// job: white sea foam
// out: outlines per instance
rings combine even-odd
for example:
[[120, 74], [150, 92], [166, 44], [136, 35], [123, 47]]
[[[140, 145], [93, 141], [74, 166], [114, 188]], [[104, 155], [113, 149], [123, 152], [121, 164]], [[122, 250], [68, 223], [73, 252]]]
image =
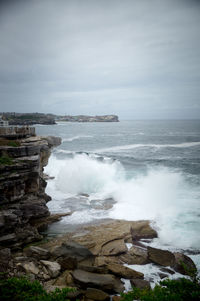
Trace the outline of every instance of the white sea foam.
[[79, 135], [75, 136], [67, 138], [63, 138], [62, 141], [63, 142], [72, 142], [72, 141], [86, 138], [93, 138], [93, 136], [89, 135]]
[[[189, 186], [181, 173], [170, 170], [167, 168], [155, 168], [150, 170], [145, 174], [128, 180], [122, 166], [119, 161], [106, 160], [100, 161], [95, 157], [90, 157], [85, 154], [81, 154], [64, 160], [58, 160], [55, 156], [51, 156], [49, 163], [45, 171], [50, 175], [55, 176], [55, 180], [50, 180], [46, 191], [52, 196], [55, 201], [49, 203], [50, 208], [54, 204], [53, 210], [63, 211], [63, 205], [62, 200], [67, 197], [83, 193], [87, 193], [90, 195], [89, 199], [102, 199], [112, 197], [115, 199], [116, 203], [112, 209], [107, 212], [108, 216], [112, 218], [131, 220], [147, 219], [156, 221], [157, 228], [159, 235], [159, 239], [154, 241], [155, 245], [174, 246], [178, 248], [200, 248], [200, 241], [197, 240], [198, 234], [198, 218], [197, 214], [200, 208], [199, 202], [194, 187]], [[87, 215], [90, 222], [92, 218], [96, 218], [100, 216], [99, 210], [88, 209], [80, 215], [87, 221]], [[78, 213], [69, 218], [72, 223], [81, 218]], [[77, 212], [80, 206], [77, 202]], [[62, 206], [58, 205], [62, 203]]]
[[132, 144], [116, 146], [111, 147], [107, 148], [96, 149], [95, 152], [97, 153], [112, 152], [116, 152], [130, 150], [136, 148], [150, 148], [148, 147], [155, 148], [168, 148], [166, 147], [175, 148], [184, 148], [198, 146], [200, 145], [200, 142], [185, 142], [187, 143], [171, 144]]

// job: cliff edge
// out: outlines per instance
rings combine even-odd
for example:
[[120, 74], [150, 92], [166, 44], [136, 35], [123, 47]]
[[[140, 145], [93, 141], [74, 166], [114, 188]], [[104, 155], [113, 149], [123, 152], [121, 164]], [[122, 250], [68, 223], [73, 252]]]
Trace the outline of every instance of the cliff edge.
[[43, 175], [44, 166], [46, 166], [51, 152], [51, 148], [61, 143], [61, 138], [55, 137], [40, 137], [35, 135], [35, 128], [23, 127], [21, 128], [0, 128], [0, 248], [9, 247], [17, 249], [28, 243], [41, 239], [43, 237], [39, 234], [37, 225], [41, 219], [49, 216], [50, 214], [46, 204], [51, 198], [45, 192], [46, 182]]

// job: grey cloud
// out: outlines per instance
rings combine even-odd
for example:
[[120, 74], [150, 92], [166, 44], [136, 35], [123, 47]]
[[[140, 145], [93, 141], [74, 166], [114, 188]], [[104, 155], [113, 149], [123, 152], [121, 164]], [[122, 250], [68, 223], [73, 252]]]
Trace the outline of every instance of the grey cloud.
[[162, 0], [100, 0], [55, 0], [13, 1], [0, 1], [0, 111], [37, 111], [57, 113], [82, 114], [97, 114], [116, 113], [122, 118], [165, 118], [169, 117], [178, 118], [196, 118], [200, 110], [199, 106], [200, 54], [200, 7], [198, 1], [170, 0], [166, 1]]

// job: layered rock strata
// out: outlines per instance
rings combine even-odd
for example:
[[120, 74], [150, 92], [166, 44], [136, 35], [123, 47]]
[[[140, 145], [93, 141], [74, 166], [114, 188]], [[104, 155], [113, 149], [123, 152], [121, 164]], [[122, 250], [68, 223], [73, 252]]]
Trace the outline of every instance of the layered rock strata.
[[13, 135], [11, 135], [11, 139], [0, 136], [0, 248], [9, 247], [17, 249], [28, 243], [41, 239], [41, 236], [38, 231], [37, 226], [41, 220], [49, 216], [50, 214], [46, 204], [51, 199], [45, 192], [46, 182], [43, 176], [43, 169], [47, 164], [51, 148], [60, 144], [62, 139], [54, 137], [39, 137], [34, 135], [34, 130], [25, 130], [29, 133], [22, 135], [24, 137], [13, 141]]

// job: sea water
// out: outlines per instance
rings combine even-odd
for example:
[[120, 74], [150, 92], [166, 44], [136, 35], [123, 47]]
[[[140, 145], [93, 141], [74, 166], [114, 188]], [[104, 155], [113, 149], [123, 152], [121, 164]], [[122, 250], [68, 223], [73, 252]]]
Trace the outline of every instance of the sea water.
[[199, 266], [200, 239], [200, 120], [158, 120], [154, 121], [122, 121], [118, 123], [79, 123], [63, 122], [56, 125], [36, 126], [37, 135], [53, 135], [62, 137], [62, 144], [54, 149], [45, 172], [56, 178], [49, 180], [46, 191], [52, 198], [48, 205], [51, 212], [62, 212], [73, 211], [73, 215], [65, 217], [59, 222], [52, 225], [49, 229], [49, 234], [58, 234], [73, 230], [83, 224], [95, 222], [102, 219], [111, 218], [130, 220], [151, 220], [159, 235], [158, 239], [154, 239], [151, 245], [165, 249], [182, 250], [191, 255], [193, 259]]

